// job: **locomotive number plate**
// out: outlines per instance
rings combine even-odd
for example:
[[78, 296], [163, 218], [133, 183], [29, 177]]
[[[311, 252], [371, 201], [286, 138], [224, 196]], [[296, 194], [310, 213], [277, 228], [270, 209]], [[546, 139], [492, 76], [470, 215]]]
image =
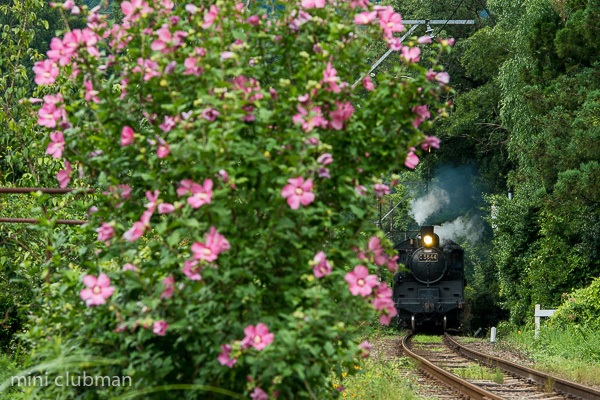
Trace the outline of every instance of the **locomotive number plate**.
[[436, 253], [421, 253], [419, 254], [418, 255], [418, 262], [437, 262], [438, 260], [438, 254]]

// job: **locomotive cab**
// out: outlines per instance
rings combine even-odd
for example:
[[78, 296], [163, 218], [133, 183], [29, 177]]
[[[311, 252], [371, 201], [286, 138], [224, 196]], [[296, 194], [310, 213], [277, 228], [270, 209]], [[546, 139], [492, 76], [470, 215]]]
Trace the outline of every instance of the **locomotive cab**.
[[434, 226], [423, 226], [416, 237], [402, 242], [395, 246], [399, 256], [399, 261], [407, 267], [408, 271], [398, 272], [394, 277], [393, 284], [393, 297], [398, 313], [399, 323], [414, 329], [425, 324], [431, 324], [441, 326], [445, 329], [451, 326], [458, 325], [458, 315], [464, 304], [464, 282], [463, 249], [452, 241], [445, 241], [441, 243], [438, 235], [434, 233]]

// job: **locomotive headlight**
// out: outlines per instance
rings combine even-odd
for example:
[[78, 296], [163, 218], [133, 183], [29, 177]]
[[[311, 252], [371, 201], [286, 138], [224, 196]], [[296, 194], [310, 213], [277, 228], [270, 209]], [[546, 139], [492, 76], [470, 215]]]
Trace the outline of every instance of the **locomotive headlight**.
[[428, 236], [424, 236], [423, 240], [424, 244], [428, 246], [432, 244], [433, 242], [433, 238], [431, 236], [427, 235]]

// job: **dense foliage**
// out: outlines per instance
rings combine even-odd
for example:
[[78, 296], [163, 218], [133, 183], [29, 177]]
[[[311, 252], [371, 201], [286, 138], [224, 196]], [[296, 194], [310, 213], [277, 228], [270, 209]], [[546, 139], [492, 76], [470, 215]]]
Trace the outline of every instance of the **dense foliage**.
[[[376, 314], [384, 324], [395, 314], [388, 288], [375, 277], [380, 268], [397, 269], [374, 225], [370, 202], [391, 191], [381, 180], [390, 169], [419, 162], [412, 146], [437, 146], [437, 140], [419, 132], [446, 111], [440, 95], [448, 91], [448, 76], [436, 62], [452, 41], [429, 45], [429, 37], [403, 47], [392, 35], [403, 30], [400, 16], [390, 8], [376, 8], [362, 1], [332, 5], [321, 2], [257, 4], [247, 11], [242, 3], [223, 2], [178, 6], [165, 0], [153, 2], [122, 2], [123, 22], [110, 21], [97, 9], [90, 11], [69, 1], [59, 6], [63, 15], [76, 10], [86, 18], [88, 28], [68, 30], [52, 41], [47, 59], [34, 64], [35, 81], [44, 91], [25, 102], [38, 119], [23, 118], [38, 135], [37, 157], [50, 166], [44, 173], [55, 173], [59, 186], [81, 188], [63, 199], [69, 205], [45, 210], [50, 221], [62, 212], [92, 220], [74, 234], [64, 234], [50, 223], [37, 228], [47, 235], [49, 257], [36, 265], [43, 281], [34, 286], [28, 331], [23, 337], [32, 354], [31, 363], [43, 363], [52, 373], [81, 371], [84, 365], [88, 374], [133, 377], [133, 387], [99, 390], [95, 395], [102, 398], [133, 389], [160, 391], [187, 388], [185, 396], [219, 397], [225, 387], [231, 395], [251, 393], [252, 397], [323, 398], [336, 394], [324, 385], [334, 364], [339, 368], [352, 366], [356, 357], [368, 353], [368, 343], [357, 348], [357, 323]], [[367, 43], [382, 38], [403, 56], [388, 74], [413, 73], [412, 81], [375, 86], [367, 77], [355, 88], [349, 84], [366, 71], [361, 50]], [[92, 394], [81, 389], [55, 386], [34, 391], [29, 396], [83, 398]], [[415, 63], [430, 56], [431, 70]], [[88, 187], [96, 189], [94, 196], [83, 195]]]

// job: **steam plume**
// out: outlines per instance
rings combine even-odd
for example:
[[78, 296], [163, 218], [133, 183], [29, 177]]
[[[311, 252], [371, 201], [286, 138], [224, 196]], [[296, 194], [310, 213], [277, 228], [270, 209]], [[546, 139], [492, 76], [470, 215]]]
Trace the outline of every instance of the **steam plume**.
[[447, 192], [443, 189], [437, 187], [433, 189], [426, 195], [422, 197], [411, 201], [409, 215], [411, 215], [419, 225], [423, 225], [429, 216], [440, 210], [443, 206], [450, 203], [450, 198]]
[[468, 219], [463, 217], [458, 217], [458, 218], [450, 222], [443, 223], [442, 225], [434, 227], [434, 232], [439, 235], [441, 241], [448, 240], [457, 241], [462, 238], [473, 244], [479, 240], [484, 232], [485, 227], [481, 220], [475, 216]]

